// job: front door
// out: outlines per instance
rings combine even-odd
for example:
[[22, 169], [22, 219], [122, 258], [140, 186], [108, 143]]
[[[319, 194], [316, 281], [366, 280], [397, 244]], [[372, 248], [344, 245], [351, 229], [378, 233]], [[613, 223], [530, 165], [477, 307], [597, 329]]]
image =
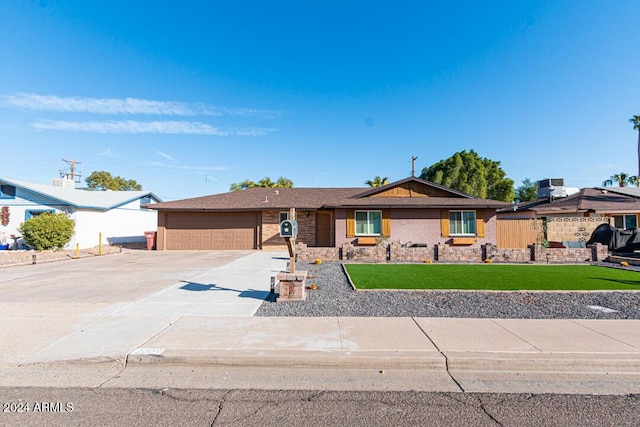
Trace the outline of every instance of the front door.
[[316, 217], [316, 247], [333, 247], [332, 230], [332, 215], [330, 211], [318, 211]]

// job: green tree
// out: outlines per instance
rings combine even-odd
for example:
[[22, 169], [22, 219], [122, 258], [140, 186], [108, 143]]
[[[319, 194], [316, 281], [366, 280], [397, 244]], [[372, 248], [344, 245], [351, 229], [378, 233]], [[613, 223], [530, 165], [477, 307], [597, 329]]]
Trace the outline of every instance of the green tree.
[[500, 166], [500, 162], [481, 157], [473, 150], [468, 151], [464, 150], [453, 155], [449, 158], [438, 162], [428, 167], [423, 168], [420, 178], [478, 197], [510, 202], [514, 200], [514, 181], [508, 178]]
[[622, 172], [617, 174], [612, 175], [609, 179], [602, 182], [603, 186], [612, 186], [615, 182], [620, 187], [624, 187], [628, 184], [634, 185], [638, 185], [638, 176], [631, 176], [626, 173]]
[[389, 184], [388, 177], [385, 177], [375, 176], [373, 180], [369, 180], [365, 181], [365, 184], [369, 186], [374, 188], [378, 188], [386, 185]]
[[528, 202], [537, 200], [537, 192], [538, 188], [537, 183], [532, 182], [529, 178], [525, 178], [521, 183], [523, 184], [515, 189], [515, 195], [514, 202], [519, 203]]
[[289, 179], [284, 177], [280, 177], [275, 181], [268, 177], [266, 177], [256, 182], [252, 181], [247, 179], [247, 180], [237, 183], [232, 183], [230, 187], [230, 191], [237, 191], [256, 187], [279, 188], [290, 188], [294, 185], [293, 181]]
[[257, 186], [257, 184], [253, 181], [250, 180], [246, 180], [239, 183], [232, 183], [230, 187], [230, 191], [236, 191], [243, 190], [249, 188], [253, 188]]
[[640, 177], [640, 115], [633, 115], [629, 120], [629, 122], [633, 124], [633, 129], [638, 130], [638, 141], [637, 145], [638, 157], [638, 171], [636, 177]]
[[70, 240], [74, 232], [75, 221], [63, 213], [57, 213], [45, 212], [28, 219], [20, 225], [19, 230], [27, 244], [34, 247], [38, 250], [62, 249]]
[[113, 176], [110, 172], [104, 171], [93, 171], [85, 180], [85, 181], [89, 188], [93, 190], [99, 190], [103, 191], [107, 190], [120, 191], [141, 191], [143, 187], [134, 180], [128, 180], [119, 176]]

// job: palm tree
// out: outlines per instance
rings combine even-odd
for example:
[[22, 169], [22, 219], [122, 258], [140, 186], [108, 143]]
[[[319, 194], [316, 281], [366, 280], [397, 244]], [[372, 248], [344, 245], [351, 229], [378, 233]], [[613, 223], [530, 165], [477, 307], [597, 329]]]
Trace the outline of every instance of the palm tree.
[[623, 187], [627, 184], [638, 185], [638, 176], [630, 176], [626, 173], [622, 172], [617, 174], [612, 175], [609, 179], [603, 181], [603, 186], [612, 186], [614, 182], [617, 183], [619, 187]]
[[381, 187], [385, 185], [389, 184], [388, 177], [385, 177], [375, 176], [373, 180], [369, 180], [365, 181], [365, 184], [369, 185], [370, 187], [377, 188]]
[[272, 181], [269, 177], [265, 177], [257, 182], [256, 185], [258, 187], [263, 187], [272, 188], [276, 186], [276, 183]]
[[629, 120], [629, 122], [633, 124], [633, 128], [637, 130], [638, 130], [638, 172], [637, 176], [640, 177], [640, 115], [634, 115]]
[[281, 188], [289, 188], [293, 187], [294, 184], [293, 181], [287, 178], [283, 177], [279, 177], [277, 181], [276, 182], [276, 187]]
[[247, 179], [247, 180], [237, 183], [232, 183], [230, 187], [230, 191], [237, 191], [246, 189], [251, 188], [259, 187], [276, 188], [290, 188], [294, 185], [293, 181], [287, 178], [283, 177], [279, 177], [277, 181], [273, 181], [270, 177], [266, 177], [256, 182], [252, 181]]

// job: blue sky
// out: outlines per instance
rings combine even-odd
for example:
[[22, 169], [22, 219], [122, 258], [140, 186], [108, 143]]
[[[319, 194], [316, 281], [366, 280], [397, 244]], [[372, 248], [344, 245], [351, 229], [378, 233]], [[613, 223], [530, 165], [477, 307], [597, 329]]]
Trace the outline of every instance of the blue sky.
[[379, 174], [397, 180], [411, 175], [411, 156], [417, 156], [416, 172], [459, 151], [473, 149], [483, 156], [500, 162], [507, 175], [519, 185], [523, 179], [564, 178], [571, 187], [596, 186], [616, 172], [637, 173], [637, 134], [627, 120], [640, 112], [639, 55], [634, 51], [640, 39], [640, 7], [633, 0], [494, 1], [240, 1], [107, 1], [6, 0], [0, 3], [0, 135], [2, 151], [0, 177], [47, 184], [68, 166], [60, 159], [77, 160], [84, 176], [99, 169], [137, 181], [166, 201], [227, 191], [231, 183], [249, 179], [288, 177], [299, 187], [353, 187]]

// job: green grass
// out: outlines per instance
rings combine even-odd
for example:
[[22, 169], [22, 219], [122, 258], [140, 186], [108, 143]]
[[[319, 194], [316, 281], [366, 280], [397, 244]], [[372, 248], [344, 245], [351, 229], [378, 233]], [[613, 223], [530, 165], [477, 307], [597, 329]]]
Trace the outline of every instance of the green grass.
[[634, 271], [587, 265], [510, 265], [488, 264], [346, 264], [346, 269], [357, 289], [447, 289], [470, 290], [640, 290], [640, 273]]

